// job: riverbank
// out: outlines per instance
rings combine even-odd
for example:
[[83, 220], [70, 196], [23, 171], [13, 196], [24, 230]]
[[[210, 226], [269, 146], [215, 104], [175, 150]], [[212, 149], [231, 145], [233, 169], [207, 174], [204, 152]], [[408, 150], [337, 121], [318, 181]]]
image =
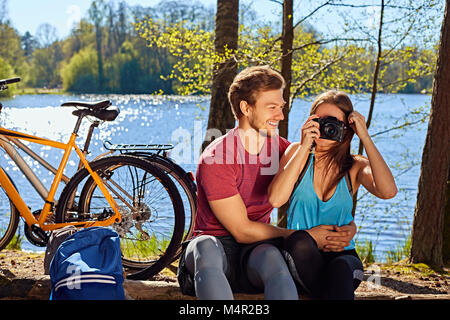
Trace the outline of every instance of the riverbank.
[[43, 94], [65, 94], [66, 92], [59, 88], [51, 88], [53, 89], [45, 88], [19, 88], [14, 91], [14, 95], [24, 95]]
[[[405, 260], [392, 264], [385, 264], [375, 263], [365, 266], [364, 280], [356, 291], [356, 299], [443, 299], [450, 300], [450, 265], [441, 270], [436, 271], [424, 264], [408, 264]], [[28, 252], [17, 250], [2, 250], [0, 254], [0, 282], [18, 283], [22, 280], [28, 282], [43, 281], [48, 285], [48, 277], [43, 277], [44, 271], [43, 265], [44, 253]], [[152, 299], [152, 287], [158, 287], [158, 299], [180, 299], [187, 298], [177, 292], [176, 265], [164, 269], [162, 273], [149, 281], [136, 282], [127, 281], [128, 291], [147, 288], [148, 294], [144, 296], [140, 295], [142, 299]], [[6, 296], [4, 292], [0, 299], [14, 298]], [[133, 297], [135, 293], [131, 292], [129, 296]], [[37, 300], [40, 297], [34, 296]], [[164, 292], [168, 293], [164, 297]]]

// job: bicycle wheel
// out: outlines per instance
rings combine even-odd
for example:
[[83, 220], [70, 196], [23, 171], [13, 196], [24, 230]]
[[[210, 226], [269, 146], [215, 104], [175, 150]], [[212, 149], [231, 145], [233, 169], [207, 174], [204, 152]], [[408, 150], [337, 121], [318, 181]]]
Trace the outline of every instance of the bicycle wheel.
[[19, 217], [20, 215], [17, 209], [10, 200], [5, 191], [1, 186], [0, 189], [0, 250], [4, 249], [10, 242], [14, 236], [16, 232], [19, 222]]
[[[144, 158], [168, 174], [177, 187], [182, 199], [185, 210], [185, 227], [183, 241], [189, 239], [193, 232], [195, 216], [197, 207], [197, 200], [196, 187], [194, 182], [187, 172], [182, 169], [181, 167], [174, 163], [170, 159], [154, 154], [144, 154], [146, 153], [139, 154], [127, 153], [132, 155], [136, 155]], [[174, 258], [176, 260], [181, 252], [181, 246]]]
[[[95, 161], [90, 164], [93, 170], [98, 173], [118, 205], [123, 220], [119, 223], [114, 223], [111, 227], [118, 232], [121, 239], [122, 261], [130, 277], [136, 269], [147, 268], [151, 271], [149, 277], [161, 271], [171, 260], [178, 250], [183, 236], [184, 224], [184, 208], [178, 191], [168, 176], [162, 171], [143, 159], [131, 156], [112, 156]], [[61, 194], [56, 213], [56, 222], [105, 220], [113, 213], [107, 201], [86, 169], [82, 169], [71, 179]], [[75, 191], [76, 196], [73, 205], [69, 204]]]

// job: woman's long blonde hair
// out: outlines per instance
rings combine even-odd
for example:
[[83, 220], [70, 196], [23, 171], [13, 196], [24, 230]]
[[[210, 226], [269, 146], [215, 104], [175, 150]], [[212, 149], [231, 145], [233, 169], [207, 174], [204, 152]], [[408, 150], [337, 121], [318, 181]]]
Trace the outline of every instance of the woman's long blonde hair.
[[353, 105], [350, 99], [346, 93], [341, 91], [332, 90], [323, 93], [316, 97], [313, 103], [310, 111], [310, 115], [315, 114], [317, 109], [321, 104], [326, 103], [332, 104], [336, 106], [345, 113], [345, 120], [346, 128], [343, 142], [338, 142], [326, 152], [326, 154], [317, 160], [321, 162], [323, 161], [327, 172], [334, 166], [338, 168], [338, 175], [332, 179], [330, 184], [325, 189], [324, 195], [326, 195], [337, 185], [341, 178], [346, 175], [353, 165], [354, 159], [350, 152], [350, 146], [354, 133], [353, 129], [349, 126], [348, 117], [353, 110]]

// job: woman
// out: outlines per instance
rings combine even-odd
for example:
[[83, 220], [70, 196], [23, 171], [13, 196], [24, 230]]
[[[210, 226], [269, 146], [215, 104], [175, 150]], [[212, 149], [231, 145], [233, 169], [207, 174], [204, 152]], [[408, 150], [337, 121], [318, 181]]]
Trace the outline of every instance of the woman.
[[[354, 291], [362, 279], [362, 264], [355, 250], [353, 235], [331, 245], [326, 241], [331, 231], [336, 231], [337, 236], [350, 230], [346, 226], [353, 223], [352, 209], [353, 205], [352, 197], [361, 184], [371, 193], [380, 198], [387, 199], [394, 197], [397, 192], [395, 181], [388, 167], [369, 136], [364, 117], [353, 109], [352, 102], [345, 93], [337, 91], [328, 91], [318, 96], [313, 103], [309, 117], [302, 128], [301, 143], [293, 143], [288, 147], [280, 161], [280, 169], [269, 187], [269, 200], [274, 207], [279, 207], [289, 201], [287, 228], [300, 230], [292, 234], [285, 242], [291, 269], [300, 291], [315, 298], [338, 299], [354, 299]], [[336, 134], [340, 121], [343, 128], [343, 138], [330, 141], [322, 127], [322, 137], [319, 121], [325, 126], [323, 120], [328, 117], [333, 117], [337, 119], [331, 127], [331, 135]], [[350, 155], [350, 143], [355, 132], [365, 147], [367, 157]]]

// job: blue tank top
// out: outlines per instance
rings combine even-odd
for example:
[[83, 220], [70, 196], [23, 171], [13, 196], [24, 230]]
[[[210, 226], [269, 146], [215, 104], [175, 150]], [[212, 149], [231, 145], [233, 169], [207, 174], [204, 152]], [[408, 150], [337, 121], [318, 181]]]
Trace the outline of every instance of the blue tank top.
[[[333, 195], [329, 200], [325, 202], [320, 199], [315, 192], [313, 184], [314, 172], [314, 155], [311, 155], [311, 160], [303, 177], [291, 196], [290, 201], [290, 205], [287, 211], [288, 220], [287, 221], [287, 229], [300, 230], [310, 229], [319, 225], [334, 225], [341, 226], [349, 224], [353, 219], [352, 213], [353, 203], [352, 198], [344, 176], [339, 182]], [[348, 246], [344, 250], [354, 249], [355, 245], [353, 238]]]

